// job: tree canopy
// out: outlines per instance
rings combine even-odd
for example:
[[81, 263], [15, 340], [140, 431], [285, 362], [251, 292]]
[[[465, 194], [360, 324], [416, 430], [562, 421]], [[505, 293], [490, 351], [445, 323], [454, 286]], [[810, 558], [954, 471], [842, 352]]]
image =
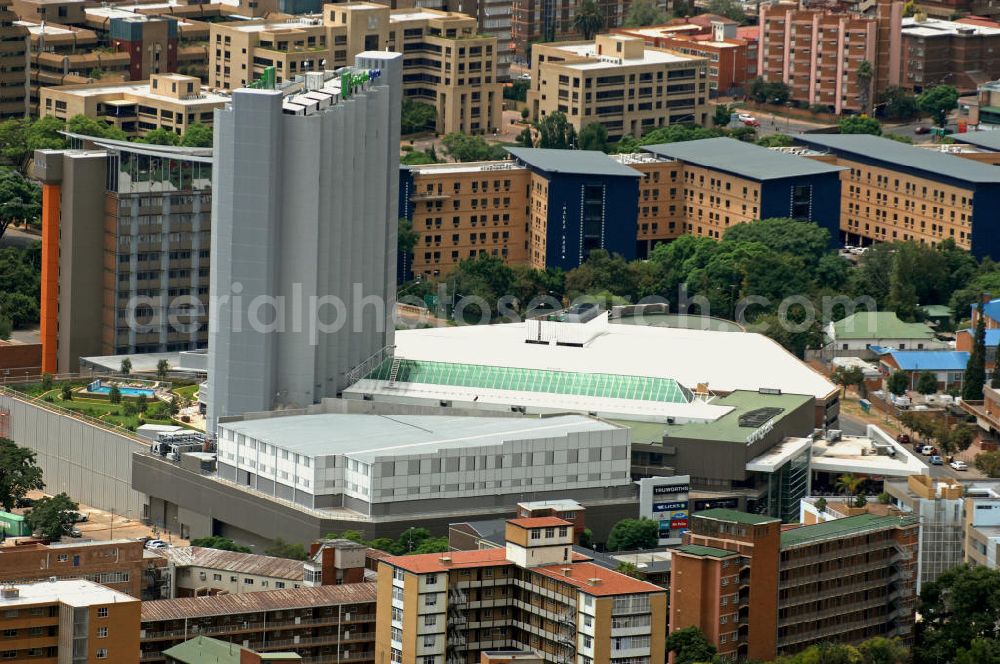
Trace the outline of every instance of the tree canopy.
[[709, 13], [720, 15], [742, 24], [747, 22], [747, 16], [739, 0], [709, 0], [706, 8]]
[[401, 118], [401, 133], [405, 135], [417, 133], [434, 129], [437, 118], [437, 110], [435, 106], [430, 104], [419, 102], [409, 99], [404, 99], [402, 103]]
[[658, 523], [650, 519], [641, 518], [639, 519], [625, 519], [615, 524], [610, 532], [607, 543], [608, 551], [629, 551], [633, 550], [655, 548], [658, 542]]
[[502, 146], [491, 144], [479, 136], [471, 136], [457, 132], [445, 135], [442, 139], [442, 143], [449, 156], [459, 162], [468, 162], [498, 160], [506, 158], [507, 154]]
[[590, 40], [605, 26], [605, 18], [604, 14], [596, 0], [580, 0], [575, 8], [573, 21], [573, 25], [577, 32], [582, 36], [584, 40]]
[[788, 85], [780, 81], [765, 81], [762, 77], [758, 77], [751, 80], [748, 87], [748, 95], [755, 101], [760, 103], [783, 104], [791, 98], [791, 90]]
[[583, 150], [595, 150], [605, 152], [609, 152], [610, 148], [607, 129], [604, 125], [598, 122], [594, 122], [583, 127], [579, 133], [577, 139], [577, 148]]
[[15, 222], [26, 222], [37, 223], [41, 210], [41, 190], [37, 184], [27, 179], [14, 169], [8, 168], [0, 168], [0, 238], [2, 238], [8, 227]]
[[667, 19], [666, 13], [661, 10], [655, 0], [633, 0], [630, 5], [623, 22], [624, 27], [640, 27], [665, 23]]
[[44, 497], [36, 501], [29, 512], [25, 516], [26, 521], [34, 533], [48, 540], [57, 540], [63, 536], [71, 533], [78, 508], [78, 504], [70, 499], [66, 493], [60, 493], [51, 497]]
[[29, 491], [40, 490], [45, 487], [42, 471], [36, 464], [36, 454], [27, 448], [18, 446], [14, 441], [6, 438], [0, 438], [0, 503], [5, 511], [10, 511], [14, 508], [17, 501], [23, 498]]
[[843, 116], [838, 123], [841, 134], [864, 134], [881, 135], [882, 131], [881, 124], [874, 118], [862, 114], [862, 115]]
[[250, 547], [238, 544], [231, 539], [219, 536], [209, 536], [211, 537], [195, 538], [190, 541], [191, 546], [201, 547], [233, 552], [246, 553], [253, 553]]
[[937, 662], [980, 661], [971, 659], [973, 650], [980, 652], [986, 650], [982, 644], [976, 645], [977, 641], [997, 641], [1000, 637], [1000, 571], [981, 566], [970, 567], [964, 565], [943, 572], [935, 581], [922, 585], [919, 609], [923, 619], [918, 625], [917, 646], [914, 650], [914, 664], [933, 664]]
[[569, 122], [565, 114], [556, 112], [546, 116], [534, 124], [538, 133], [537, 148], [567, 149], [576, 147], [576, 133], [574, 127]]
[[208, 148], [213, 147], [213, 128], [200, 123], [194, 123], [189, 125], [180, 142], [180, 145], [186, 147], [195, 147]]
[[948, 85], [938, 85], [923, 92], [916, 97], [916, 104], [919, 109], [931, 116], [936, 124], [940, 127], [944, 127], [947, 123], [947, 118], [950, 111], [957, 108], [959, 95], [955, 87]]

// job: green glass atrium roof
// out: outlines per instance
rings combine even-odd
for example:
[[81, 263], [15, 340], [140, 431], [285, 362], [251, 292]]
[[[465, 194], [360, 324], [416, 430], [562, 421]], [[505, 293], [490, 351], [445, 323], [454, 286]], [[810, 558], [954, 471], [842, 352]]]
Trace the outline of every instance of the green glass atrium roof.
[[[411, 360], [401, 359], [395, 381], [402, 383], [419, 383], [488, 389], [574, 395], [605, 398], [680, 403], [686, 403], [692, 400], [691, 392], [672, 379], [641, 376], [574, 372]], [[366, 377], [375, 380], [389, 381], [393, 359], [388, 359]]]

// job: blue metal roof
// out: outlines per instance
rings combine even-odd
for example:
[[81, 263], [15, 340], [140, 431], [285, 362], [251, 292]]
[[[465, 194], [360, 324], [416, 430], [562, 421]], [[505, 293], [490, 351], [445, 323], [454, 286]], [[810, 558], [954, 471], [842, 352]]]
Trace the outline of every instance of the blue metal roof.
[[886, 353], [892, 357], [901, 370], [906, 371], [964, 371], [969, 359], [969, 353], [962, 351], [901, 351], [893, 350]]
[[[994, 328], [985, 330], [985, 344], [988, 348], [997, 346], [1000, 342], [1000, 329]], [[967, 328], [962, 330], [974, 338], [975, 332], [974, 328]]]
[[[986, 316], [994, 320], [1000, 320], [1000, 299], [994, 299], [984, 304], [984, 312]], [[977, 309], [977, 305], [972, 305], [971, 309], [973, 310]]]

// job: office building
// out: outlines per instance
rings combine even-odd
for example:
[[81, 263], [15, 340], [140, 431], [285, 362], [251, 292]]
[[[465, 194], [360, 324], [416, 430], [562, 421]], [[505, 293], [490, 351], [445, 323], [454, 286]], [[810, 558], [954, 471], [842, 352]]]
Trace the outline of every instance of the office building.
[[513, 28], [512, 24], [513, 4], [510, 0], [447, 0], [447, 10], [461, 13], [476, 19], [479, 33], [496, 39], [496, 75], [499, 80], [504, 81], [510, 79], [510, 66], [515, 60], [515, 46], [513, 40]]
[[78, 371], [80, 357], [135, 353], [192, 350], [206, 346], [212, 186], [212, 158], [210, 149], [177, 148], [77, 137], [89, 148], [61, 151], [41, 150], [35, 154], [34, 174], [42, 183], [42, 271], [41, 308], [42, 370], [52, 374]]
[[379, 567], [375, 660], [405, 663], [469, 663], [479, 661], [481, 650], [532, 649], [547, 663], [590, 660], [604, 664], [626, 658], [658, 664], [666, 661], [662, 646], [666, 630], [666, 591], [657, 586], [602, 567], [572, 552], [572, 524], [554, 517], [511, 519], [506, 524], [506, 548], [394, 557], [382, 560]]
[[470, 134], [492, 133], [500, 124], [501, 88], [497, 80], [497, 39], [478, 34], [476, 19], [465, 15], [431, 9], [402, 9], [391, 11], [387, 5], [365, 2], [324, 5], [323, 15], [211, 24], [209, 86], [219, 89], [234, 89], [245, 86], [262, 76], [266, 68], [273, 67], [278, 85], [311, 71], [335, 70], [352, 63], [355, 56], [363, 51], [397, 51], [404, 54], [402, 87], [405, 98], [431, 105], [437, 108], [436, 131], [440, 133], [460, 132]]
[[[599, 152], [509, 148], [512, 160], [402, 167], [400, 179], [400, 217], [410, 220], [419, 237], [413, 252], [413, 272], [429, 278], [447, 274], [465, 259], [488, 253], [513, 264], [570, 269], [578, 266], [594, 248], [602, 248], [629, 258], [645, 258], [657, 244], [675, 239], [688, 232], [720, 239], [729, 226], [771, 216], [813, 220], [836, 236], [839, 220], [839, 167], [805, 158], [804, 154], [819, 154], [799, 148], [793, 155], [730, 139], [718, 138], [674, 144], [643, 146], [643, 153], [608, 155]], [[577, 204], [582, 194], [586, 205]]]
[[199, 78], [177, 74], [155, 74], [147, 81], [100, 83], [44, 87], [40, 89], [39, 114], [43, 117], [51, 116], [64, 120], [80, 115], [105, 122], [120, 129], [131, 138], [144, 136], [151, 131], [161, 128], [182, 135], [193, 123], [212, 126], [214, 119], [214, 109], [220, 108], [228, 101], [228, 97], [203, 90]]
[[984, 25], [964, 19], [953, 21], [926, 17], [922, 14], [902, 19], [903, 85], [917, 92], [942, 84], [952, 85], [962, 91], [975, 91], [980, 83], [1000, 77], [1000, 24]]
[[917, 522], [916, 518], [860, 514], [823, 523], [784, 530], [777, 519], [717, 508], [694, 515], [682, 546], [673, 551], [670, 594], [670, 631], [692, 626], [700, 628], [723, 657], [768, 661], [822, 642], [858, 643], [874, 636], [899, 637], [906, 643], [912, 640], [916, 595]]
[[649, 46], [707, 59], [708, 63], [707, 73], [710, 96], [725, 95], [740, 87], [757, 76], [758, 56], [757, 46], [758, 30], [754, 25], [742, 29], [737, 22], [727, 18], [709, 14], [690, 18], [687, 23], [678, 21], [662, 25], [615, 29], [615, 33], [641, 38]]
[[10, 0], [1, 0], [0, 5], [0, 117], [22, 117], [28, 114], [28, 100], [29, 96], [28, 73], [30, 40], [28, 30], [23, 26], [16, 23], [17, 17], [11, 8]]
[[0, 587], [0, 629], [4, 636], [0, 650], [3, 659], [18, 661], [76, 661], [139, 664], [139, 634], [140, 600], [125, 594], [85, 580], [60, 580]]
[[797, 141], [835, 158], [837, 164], [847, 168], [841, 172], [840, 231], [843, 242], [853, 244], [869, 244], [875, 241], [912, 241], [932, 246], [946, 239], [952, 239], [958, 247], [969, 250], [977, 257], [1000, 257], [1000, 234], [996, 233], [994, 212], [1000, 202], [1000, 171], [989, 164], [945, 153], [923, 149], [871, 135], [801, 135]]
[[996, 483], [978, 482], [967, 486], [967, 491], [964, 508], [965, 516], [965, 563], [974, 566], [986, 566], [997, 570], [1000, 541], [1000, 488]]
[[863, 61], [869, 62], [873, 70], [867, 101], [868, 109], [875, 103], [879, 93], [890, 86], [901, 85], [901, 39], [902, 3], [879, 0], [874, 16], [840, 12], [825, 8], [801, 8], [797, 2], [764, 3], [760, 5], [758, 57], [758, 74], [766, 81], [784, 82], [791, 89], [791, 99], [815, 106], [823, 107], [837, 114], [847, 111], [864, 112], [865, 95], [861, 88], [864, 83], [855, 74]]
[[136, 598], [156, 598], [158, 591], [155, 581], [163, 564], [157, 556], [146, 556], [142, 541], [124, 539], [106, 541], [86, 541], [45, 544], [20, 544], [0, 547], [0, 584], [24, 583], [52, 579], [84, 579]]
[[[574, 24], [577, 3], [573, 0], [514, 0], [512, 4], [512, 48], [522, 55], [527, 54], [536, 43], [546, 43], [579, 38], [580, 32]], [[603, 27], [609, 29], [620, 26], [628, 9], [628, 0], [597, 0], [597, 5], [603, 16]], [[668, 9], [665, 2], [658, 0], [657, 5], [664, 10]]]
[[646, 47], [643, 39], [620, 34], [598, 35], [593, 42], [559, 42], [551, 44], [538, 43], [532, 46], [531, 81], [527, 101], [532, 117], [538, 121], [557, 112], [563, 113], [578, 132], [589, 124], [599, 123], [606, 127], [610, 141], [616, 141], [627, 135], [638, 137], [654, 129], [675, 123], [691, 122], [704, 125], [708, 123], [708, 60], [671, 51]]
[[196, 634], [206, 637], [235, 644], [262, 654], [295, 652], [305, 661], [350, 664], [374, 664], [375, 603], [377, 590], [374, 583], [264, 591], [232, 595], [228, 594], [142, 602], [140, 624], [133, 629], [138, 641], [134, 650], [143, 662], [169, 662], [170, 652]]
[[[208, 417], [210, 431], [220, 417], [285, 407], [304, 407], [336, 394], [346, 386], [345, 373], [393, 342], [391, 319], [395, 296], [395, 272], [402, 54], [372, 51], [358, 54], [352, 73], [337, 77], [301, 105], [272, 88], [234, 91], [231, 105], [217, 112], [215, 130], [211, 292], [216, 304], [211, 319], [208, 370]], [[251, 302], [272, 302], [265, 314]], [[288, 315], [276, 309], [287, 303]]]
[[270, 652], [262, 655], [256, 651], [228, 642], [218, 640], [203, 636], [197, 637], [168, 649], [164, 653], [167, 664], [259, 664], [279, 662], [286, 662], [290, 664], [295, 664], [302, 661], [302, 657], [295, 652]]

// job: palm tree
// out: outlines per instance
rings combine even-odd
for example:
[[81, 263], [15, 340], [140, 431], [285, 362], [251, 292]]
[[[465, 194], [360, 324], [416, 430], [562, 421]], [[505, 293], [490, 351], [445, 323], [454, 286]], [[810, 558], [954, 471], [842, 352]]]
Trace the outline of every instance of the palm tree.
[[871, 88], [871, 84], [874, 74], [871, 62], [864, 60], [859, 65], [856, 73], [859, 89], [858, 96], [862, 114], [870, 112]]
[[848, 496], [848, 507], [857, 506], [857, 493], [864, 480], [864, 479], [849, 473], [840, 476], [837, 480], [836, 485], [837, 489]]
[[582, 35], [585, 40], [591, 40], [604, 26], [605, 18], [600, 8], [595, 0], [582, 0], [576, 7], [573, 23], [574, 28]]

